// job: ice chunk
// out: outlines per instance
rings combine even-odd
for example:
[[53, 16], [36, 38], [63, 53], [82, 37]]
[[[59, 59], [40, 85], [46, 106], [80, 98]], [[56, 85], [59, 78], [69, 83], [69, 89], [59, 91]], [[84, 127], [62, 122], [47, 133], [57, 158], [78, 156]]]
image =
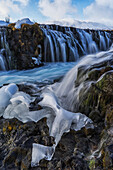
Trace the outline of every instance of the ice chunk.
[[17, 88], [16, 84], [12, 84], [14, 83], [10, 84], [7, 86], [3, 86], [0, 90], [0, 116], [2, 116], [4, 112], [4, 111], [10, 102], [11, 97], [18, 91], [18, 86]]
[[4, 118], [9, 119], [16, 118], [24, 123], [31, 121], [32, 121], [36, 122], [45, 117], [50, 117], [50, 109], [45, 109], [47, 110], [43, 109], [38, 111], [31, 111], [30, 113], [29, 109], [29, 105], [32, 100], [32, 99], [28, 94], [21, 92], [17, 92], [19, 93], [16, 93], [10, 101], [10, 103], [7, 108], [6, 108], [4, 113], [3, 116]]
[[12, 97], [10, 101], [12, 102], [10, 103], [14, 103], [19, 101], [25, 103], [29, 108], [29, 104], [34, 101], [34, 98], [31, 98], [31, 96], [23, 92], [19, 92], [17, 93]]
[[75, 116], [73, 118], [71, 128], [72, 129], [76, 131], [77, 131], [84, 127], [87, 129], [91, 128], [92, 130], [94, 128], [93, 123], [93, 121], [83, 114], [79, 113], [74, 113]]
[[54, 146], [50, 147], [38, 144], [35, 144], [34, 142], [33, 146], [32, 155], [32, 159], [31, 166], [33, 167], [38, 165], [40, 160], [44, 159], [47, 160], [51, 160], [53, 156], [55, 150]]

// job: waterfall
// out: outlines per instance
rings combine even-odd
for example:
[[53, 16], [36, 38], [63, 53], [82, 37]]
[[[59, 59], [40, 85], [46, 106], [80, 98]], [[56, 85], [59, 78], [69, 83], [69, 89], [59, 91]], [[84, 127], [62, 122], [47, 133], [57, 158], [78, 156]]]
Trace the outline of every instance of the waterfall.
[[4, 58], [2, 54], [0, 54], [0, 70], [4, 70], [5, 72], [6, 69], [5, 62]]
[[89, 71], [101, 68], [102, 67], [111, 65], [113, 62], [113, 46], [108, 50], [110, 51], [106, 51], [100, 52], [96, 54], [92, 54], [84, 56], [83, 58], [76, 63], [76, 66], [71, 69], [65, 76], [62, 82], [60, 83], [56, 83], [56, 84], [53, 88], [56, 94], [59, 98], [61, 102], [63, 108], [73, 112], [76, 112], [80, 103], [82, 99], [82, 96], [80, 99], [80, 94], [85, 94], [90, 87], [92, 83], [95, 83], [95, 81], [88, 81]]
[[4, 28], [0, 28], [0, 70], [9, 70], [10, 68], [11, 53], [9, 47], [9, 46], [6, 40], [6, 30]]
[[46, 62], [60, 62], [60, 61], [64, 62], [73, 61], [77, 61], [79, 57], [89, 54], [91, 54], [96, 53], [100, 51], [104, 51], [108, 49], [109, 48], [111, 44], [110, 35], [108, 32], [103, 31], [85, 30], [73, 28], [65, 27], [61, 27], [57, 25], [41, 25], [41, 30], [43, 31], [44, 37], [44, 54], [43, 61]]

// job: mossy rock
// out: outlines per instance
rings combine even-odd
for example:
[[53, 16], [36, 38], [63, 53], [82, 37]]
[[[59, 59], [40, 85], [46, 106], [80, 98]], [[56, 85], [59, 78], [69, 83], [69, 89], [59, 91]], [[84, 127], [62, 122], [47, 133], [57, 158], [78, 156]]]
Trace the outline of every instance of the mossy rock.
[[[86, 114], [87, 115], [89, 115], [92, 111], [97, 110], [100, 112], [100, 117], [104, 117], [106, 113], [106, 108], [107, 110], [106, 106], [111, 103], [112, 103], [113, 99], [113, 72], [108, 71], [108, 72], [104, 73], [106, 74], [100, 75], [102, 76], [96, 83], [92, 83], [90, 87], [86, 92], [87, 93], [83, 93], [83, 91], [80, 91], [79, 96], [81, 102], [79, 106], [79, 111], [80, 111]], [[87, 84], [87, 81], [86, 82]]]

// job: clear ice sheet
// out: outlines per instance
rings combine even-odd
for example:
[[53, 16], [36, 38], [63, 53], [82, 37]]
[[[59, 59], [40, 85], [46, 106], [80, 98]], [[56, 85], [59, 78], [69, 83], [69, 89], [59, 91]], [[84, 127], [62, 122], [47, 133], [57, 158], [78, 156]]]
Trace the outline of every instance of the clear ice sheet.
[[2, 116], [5, 110], [8, 105], [9, 103], [10, 105], [10, 100], [14, 94], [18, 91], [18, 86], [17, 88], [16, 84], [12, 84], [14, 83], [7, 85], [9, 86], [4, 86], [1, 88], [0, 89], [0, 116]]

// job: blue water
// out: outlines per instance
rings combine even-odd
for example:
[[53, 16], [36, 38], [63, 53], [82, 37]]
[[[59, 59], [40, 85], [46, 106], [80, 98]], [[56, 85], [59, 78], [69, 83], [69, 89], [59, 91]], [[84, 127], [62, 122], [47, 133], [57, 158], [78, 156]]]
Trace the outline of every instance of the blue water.
[[42, 67], [24, 71], [19, 71], [15, 70], [11, 71], [1, 71], [0, 74], [0, 86], [4, 85], [2, 84], [13, 83], [30, 82], [37, 82], [52, 81], [65, 75], [67, 71], [68, 72], [72, 67], [74, 67], [76, 63], [74, 62], [68, 62], [66, 63], [49, 63]]

